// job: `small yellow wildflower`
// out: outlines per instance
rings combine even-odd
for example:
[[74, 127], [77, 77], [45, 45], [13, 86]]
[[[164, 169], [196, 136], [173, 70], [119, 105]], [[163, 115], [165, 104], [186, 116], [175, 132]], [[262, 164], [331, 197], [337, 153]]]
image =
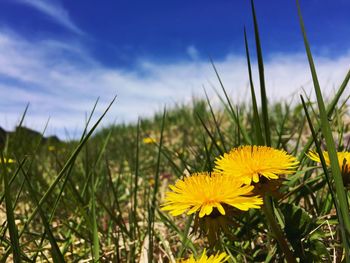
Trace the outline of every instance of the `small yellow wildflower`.
[[296, 170], [299, 163], [295, 157], [282, 150], [280, 150], [265, 146], [254, 146], [248, 145], [232, 149], [229, 153], [226, 153], [222, 156], [216, 158], [214, 171], [221, 172], [226, 175], [234, 177], [241, 180], [246, 184], [251, 184], [252, 180], [255, 183], [259, 182], [259, 177], [263, 176], [269, 179], [278, 179], [281, 174], [293, 174]]
[[[337, 155], [340, 169], [342, 170], [343, 174], [350, 174], [350, 152], [337, 152]], [[309, 151], [307, 155], [310, 159], [316, 162], [321, 162], [320, 157], [316, 151]], [[323, 151], [322, 153], [325, 160], [327, 166], [330, 166], [330, 159], [327, 151]]]
[[229, 257], [225, 252], [219, 253], [221, 254], [217, 253], [216, 255], [211, 255], [209, 258], [206, 254], [206, 250], [204, 250], [200, 258], [199, 259], [195, 259], [193, 255], [188, 259], [181, 259], [176, 262], [179, 263], [221, 263], [226, 262], [229, 258]]
[[[10, 158], [8, 159], [4, 158], [4, 163], [7, 164], [15, 163], [15, 160], [14, 160]], [[0, 163], [2, 163], [2, 159], [0, 157]]]
[[155, 182], [156, 181], [152, 178], [150, 178], [149, 181], [148, 181], [150, 186], [154, 186]]
[[260, 208], [263, 202], [261, 197], [255, 196], [249, 196], [254, 187], [249, 185], [242, 185], [242, 182], [234, 177], [224, 175], [220, 173], [213, 173], [211, 174], [204, 172], [202, 173], [194, 174], [176, 182], [175, 185], [170, 185], [171, 192], [166, 192], [165, 204], [163, 204], [162, 210], [168, 210], [174, 216], [182, 214], [186, 212], [189, 215], [199, 211], [199, 217], [201, 218], [212, 213], [215, 207], [220, 214], [225, 215], [225, 210], [223, 205], [229, 205], [241, 210], [246, 211], [251, 208]]
[[147, 138], [143, 138], [143, 143], [146, 144], [152, 144], [156, 143], [156, 140], [155, 139], [150, 137], [145, 137]]
[[56, 147], [52, 145], [50, 145], [49, 147], [48, 145], [48, 150], [51, 151], [55, 151], [56, 149]]

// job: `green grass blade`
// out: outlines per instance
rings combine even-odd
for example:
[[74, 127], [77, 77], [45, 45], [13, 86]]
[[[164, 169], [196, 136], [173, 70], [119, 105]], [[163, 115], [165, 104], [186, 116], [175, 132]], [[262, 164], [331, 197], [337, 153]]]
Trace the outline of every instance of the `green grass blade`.
[[103, 154], [105, 151], [109, 141], [111, 135], [112, 129], [108, 134], [100, 150], [91, 173], [90, 187], [91, 189], [91, 216], [92, 222], [93, 244], [93, 254], [94, 262], [98, 262], [100, 259], [100, 245], [97, 221], [98, 221], [98, 218], [96, 210], [96, 186], [95, 179], [96, 167], [102, 158]]
[[207, 171], [212, 171], [213, 169], [211, 160], [210, 149], [209, 149], [204, 136], [203, 137], [203, 145], [205, 150], [206, 156], [206, 160], [205, 165], [202, 170]]
[[80, 142], [82, 139], [83, 141], [83, 139], [87, 132], [89, 124], [90, 124], [92, 117], [96, 109], [99, 99], [100, 98], [97, 98], [93, 107], [86, 122], [83, 132], [81, 136]]
[[132, 237], [126, 227], [124, 221], [123, 223], [123, 219], [121, 215], [117, 216], [115, 214], [111, 209], [107, 207], [105, 203], [100, 197], [96, 196], [96, 199], [98, 203], [107, 213], [110, 217], [123, 232], [124, 233], [129, 237], [127, 238], [132, 238]]
[[13, 253], [13, 259], [14, 263], [21, 262], [21, 251], [19, 243], [19, 237], [18, 232], [15, 221], [14, 212], [14, 208], [12, 204], [11, 195], [11, 190], [9, 186], [8, 176], [6, 164], [3, 155], [1, 151], [0, 161], [1, 159], [1, 172], [0, 174], [3, 174], [5, 203], [6, 209], [6, 216], [9, 230], [11, 245]]
[[132, 182], [131, 180], [131, 187], [133, 195], [132, 198], [132, 205], [130, 215], [130, 232], [132, 235], [130, 253], [131, 262], [134, 262], [136, 259], [136, 248], [138, 237], [137, 239], [138, 227], [138, 218], [137, 214], [138, 202], [138, 189], [140, 166], [140, 120], [138, 120], [137, 126], [136, 143], [135, 164], [134, 177]]
[[[26, 106], [24, 111], [22, 115], [18, 125], [17, 124], [17, 128], [18, 128], [22, 127], [23, 123], [28, 111], [29, 106], [29, 102]], [[20, 133], [18, 132], [16, 132], [14, 136], [13, 141], [15, 142], [17, 141], [19, 136], [20, 136]]]
[[338, 108], [340, 109], [344, 109], [342, 108], [346, 107], [347, 103], [350, 99], [350, 93], [342, 103], [340, 107]]
[[349, 70], [346, 75], [343, 81], [334, 97], [329, 105], [328, 104], [327, 111], [327, 116], [330, 118], [341, 96], [344, 92], [349, 82], [350, 78], [350, 70]]
[[54, 262], [58, 262], [61, 263], [65, 262], [64, 258], [61, 252], [54, 236], [51, 230], [50, 225], [38, 200], [36, 196], [36, 194], [26, 173], [22, 168], [22, 173], [25, 179], [27, 184], [27, 188], [29, 192], [29, 195], [33, 202], [36, 206], [42, 220], [43, 224], [45, 228], [45, 231], [44, 236], [46, 232], [47, 233], [50, 243], [52, 251], [52, 257]]
[[[303, 20], [300, 7], [298, 0], [296, 0], [298, 10], [299, 20], [304, 41], [304, 43], [309, 63], [311, 73], [319, 109], [321, 122], [321, 129], [326, 142], [328, 152], [330, 160], [331, 166], [332, 175], [334, 179], [336, 192], [339, 203], [340, 211], [341, 211], [340, 215], [344, 223], [344, 231], [343, 235], [348, 239], [343, 241], [343, 243], [347, 242], [349, 245], [350, 233], [350, 216], [348, 203], [347, 198], [339, 165], [336, 148], [334, 142], [329, 122], [318, 79], [315, 66], [313, 60], [310, 47], [308, 41]], [[350, 253], [349, 249], [345, 249], [346, 257], [346, 261], [350, 263]]]
[[212, 142], [215, 146], [221, 155], [224, 154], [224, 151], [221, 149], [216, 140], [215, 137], [208, 128], [204, 121], [198, 112], [197, 111], [197, 116], [205, 130], [210, 138]]
[[175, 175], [179, 178], [181, 177], [183, 173], [183, 169], [181, 169], [181, 166], [174, 161], [174, 156], [180, 157], [179, 158], [180, 160], [187, 171], [190, 172], [190, 171], [187, 167], [187, 165], [184, 159], [182, 157], [181, 159], [181, 154], [179, 153], [174, 154], [171, 150], [167, 149], [167, 147], [163, 145], [162, 150], [162, 154], [166, 159], [174, 170]]
[[95, 178], [94, 173], [95, 175], [94, 171], [92, 174], [91, 181], [91, 214], [92, 224], [93, 230], [92, 228], [93, 238], [93, 254], [94, 262], [99, 262], [100, 256], [100, 249], [98, 233], [97, 222], [96, 210], [95, 191]]
[[222, 145], [223, 145], [224, 151], [227, 152], [227, 150], [225, 146], [225, 141], [222, 133], [220, 128], [220, 124], [218, 122], [216, 118], [212, 107], [207, 93], [205, 89], [204, 88], [204, 92], [206, 97], [207, 103], [209, 107], [210, 111], [212, 117], [217, 131]]
[[337, 209], [339, 209], [338, 201], [337, 200], [334, 193], [332, 184], [331, 183], [331, 179], [329, 175], [327, 166], [322, 152], [321, 147], [318, 141], [316, 133], [312, 124], [312, 122], [308, 112], [306, 104], [302, 95], [301, 94], [301, 99], [305, 113], [309, 126], [315, 145], [317, 152], [319, 155], [324, 172], [327, 184], [335, 207], [338, 213], [341, 212]]
[[[181, 231], [181, 230], [174, 221], [168, 218], [162, 211], [158, 209], [157, 213], [160, 217], [162, 221], [166, 226], [174, 231], [180, 236], [180, 240], [182, 240], [182, 244], [187, 246], [193, 253], [196, 253], [195, 245], [194, 244], [190, 238], [188, 238], [188, 233], [184, 232]], [[189, 218], [188, 221], [190, 221], [193, 219]]]
[[253, 110], [253, 114], [254, 122], [253, 124], [255, 129], [256, 141], [258, 145], [264, 145], [264, 140], [260, 122], [260, 118], [259, 116], [257, 102], [255, 93], [251, 67], [250, 57], [248, 43], [246, 32], [246, 30], [244, 27], [244, 34], [245, 46], [247, 62], [249, 78], [251, 94]]
[[349, 243], [348, 245], [346, 234], [345, 236], [346, 231], [344, 231], [344, 226], [343, 217], [341, 216], [341, 212], [339, 209], [339, 204], [337, 199], [335, 196], [332, 184], [331, 183], [331, 179], [329, 175], [327, 165], [325, 160], [319, 143], [317, 139], [317, 136], [314, 129], [304, 100], [302, 96], [300, 96], [301, 98], [304, 109], [309, 125], [312, 135], [314, 139], [316, 149], [320, 159], [322, 165], [326, 180], [332, 200], [333, 203], [337, 213], [340, 226], [342, 230], [341, 232], [342, 238], [344, 241], [343, 243], [345, 251], [349, 250]]
[[177, 257], [180, 258], [184, 255], [183, 254], [190, 244], [188, 237], [190, 233], [191, 226], [194, 219], [194, 214], [191, 214], [187, 220], [184, 231], [183, 235], [182, 244], [182, 249], [178, 252]]
[[[304, 117], [297, 131], [298, 136], [297, 137], [294, 149], [291, 152], [291, 154], [296, 155], [298, 152], [298, 150], [302, 140], [303, 130], [305, 126], [306, 120], [306, 118]], [[304, 157], [305, 155], [306, 151], [305, 153], [304, 151]], [[302, 148], [305, 149], [307, 148]], [[311, 144], [310, 145], [311, 147]]]
[[[87, 173], [88, 174], [86, 178], [86, 180], [81, 192], [81, 196], [84, 198], [88, 191], [87, 191], [91, 184], [90, 185], [92, 175], [95, 170], [97, 165], [100, 161], [102, 158], [108, 144], [109, 140], [110, 139], [112, 130], [108, 133], [106, 139], [105, 139], [101, 148], [99, 151], [96, 161], [94, 161], [93, 169], [89, 170], [86, 166], [85, 169], [85, 173]], [[77, 192], [76, 190], [73, 191]]]
[[[213, 68], [218, 79], [221, 87], [225, 96], [228, 106], [229, 110], [228, 111], [233, 118], [234, 121], [238, 127], [240, 132], [241, 132], [246, 144], [251, 144], [251, 140], [246, 130], [242, 124], [241, 124], [238, 113], [234, 111], [230, 98], [229, 98], [225, 88], [223, 84], [220, 76], [212, 59], [210, 60]], [[223, 100], [216, 90], [215, 91], [222, 102]], [[226, 108], [226, 103], [224, 103], [224, 104]]]
[[269, 122], [268, 109], [268, 104], [265, 84], [264, 67], [261, 44], [260, 39], [256, 14], [253, 0], [251, 0], [251, 4], [254, 24], [255, 39], [258, 63], [259, 77], [260, 81], [260, 85], [262, 114], [263, 121], [265, 134], [266, 145], [271, 147], [271, 139]]
[[282, 120], [279, 121], [280, 125], [279, 126], [279, 130], [276, 130], [278, 137], [276, 145], [276, 149], [277, 148], [283, 147], [282, 142], [282, 138], [284, 133], [285, 127], [285, 125], [288, 119], [290, 119], [290, 115], [289, 106], [286, 105], [286, 112]]
[[[58, 183], [66, 173], [66, 172], [70, 167], [80, 152], [84, 145], [91, 136], [110, 108], [113, 104], [116, 98], [115, 96], [104, 112], [96, 122], [93, 127], [92, 127], [88, 133], [75, 149], [64, 166], [58, 174], [57, 176], [43, 196], [40, 200], [39, 203], [40, 206], [46, 201], [48, 197], [51, 193]], [[29, 223], [32, 221], [38, 211], [38, 207], [37, 206], [29, 217], [24, 226], [19, 234], [20, 237], [24, 232]]]
[[[331, 102], [328, 106], [326, 112], [329, 119], [332, 115], [336, 106], [339, 101], [342, 94], [344, 93], [345, 89], [347, 86], [350, 79], [350, 70], [349, 70], [342, 83], [337, 91]], [[313, 142], [313, 140], [311, 137], [307, 142], [304, 147], [300, 153], [298, 158], [300, 162], [303, 158], [305, 158], [305, 154], [310, 148]], [[320, 126], [318, 125], [319, 126], [315, 126], [315, 131], [317, 131], [317, 133], [320, 129]]]
[[268, 195], [266, 195], [262, 197], [264, 201], [263, 210], [264, 212], [269, 225], [277, 241], [285, 256], [288, 263], [295, 263], [297, 262], [295, 257], [290, 249], [285, 237], [282, 231], [275, 218], [275, 214], [274, 213], [272, 197]]
[[[12, 176], [8, 182], [8, 187], [11, 188], [11, 186], [17, 176], [18, 175], [21, 168], [24, 164], [26, 162], [26, 158], [24, 158], [20, 163], [18, 167], [16, 169], [13, 176]], [[0, 205], [1, 205], [5, 197], [5, 193], [1, 195], [0, 200]]]
[[[113, 207], [115, 207], [116, 206], [118, 214], [118, 219], [114, 216], [111, 218], [116, 218], [115, 223], [119, 226], [123, 233], [125, 233], [130, 239], [131, 237], [131, 235], [128, 230], [126, 226], [126, 224], [122, 216], [122, 212], [120, 207], [118, 195], [116, 190], [114, 187], [111, 172], [109, 168], [108, 161], [106, 161], [108, 179], [109, 185], [112, 190], [113, 195], [114, 199]], [[117, 179], [117, 187], [119, 186], [120, 182], [120, 175], [122, 172], [122, 170], [123, 166], [122, 166]], [[107, 206], [105, 209], [109, 210], [108, 209]]]
[[[64, 181], [61, 187], [61, 189], [52, 207], [52, 209], [51, 214], [48, 220], [48, 221], [50, 225], [54, 217], [56, 209], [57, 209], [59, 202], [63, 193], [63, 191], [68, 181], [69, 176], [66, 176]], [[39, 247], [41, 247], [44, 241], [46, 236], [46, 232], [43, 233], [45, 234], [43, 234], [40, 242]], [[33, 262], [35, 262], [35, 260], [37, 257], [39, 253], [39, 249], [36, 254], [33, 257]], [[67, 173], [69, 174], [73, 167], [73, 164]], [[65, 249], [63, 249], [62, 253], [64, 256], [65, 252]]]
[[148, 216], [148, 231], [149, 241], [148, 258], [148, 262], [152, 262], [153, 260], [153, 256], [154, 250], [153, 252], [154, 240], [154, 225], [155, 215], [157, 196], [159, 185], [160, 164], [162, 152], [163, 139], [165, 123], [166, 114], [166, 110], [164, 110], [162, 122], [161, 127], [160, 137], [160, 141], [158, 147], [158, 151], [156, 167], [155, 180], [154, 186], [152, 194], [151, 205], [148, 210], [149, 215]]
[[[22, 161], [21, 161], [14, 174], [8, 183], [8, 187], [11, 187], [11, 183], [12, 184], [19, 173], [23, 169], [23, 165], [27, 162], [27, 157], [25, 156]], [[38, 151], [44, 137], [44, 134], [47, 128], [49, 121], [49, 119], [46, 123], [39, 140], [32, 154], [35, 155]], [[16, 204], [19, 199], [25, 184], [25, 179], [24, 179], [21, 184], [20, 188], [17, 194], [13, 207], [13, 210], [16, 206]], [[25, 118], [29, 105], [28, 103], [27, 105], [21, 119], [19, 124], [18, 127], [21, 127]], [[33, 163], [34, 159], [32, 158], [28, 165], [27, 170], [29, 170]], [[6, 252], [3, 258], [4, 262], [6, 260], [9, 254], [7, 253]], [[5, 196], [5, 194], [1, 196], [0, 200], [0, 204], [2, 203], [3, 199]], [[19, 135], [16, 131], [15, 136], [15, 137], [17, 141]]]

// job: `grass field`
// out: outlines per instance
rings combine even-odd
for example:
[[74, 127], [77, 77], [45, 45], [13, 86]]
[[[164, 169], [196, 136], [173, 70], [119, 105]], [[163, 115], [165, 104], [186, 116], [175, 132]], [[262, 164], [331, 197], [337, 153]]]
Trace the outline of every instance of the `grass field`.
[[[350, 115], [346, 90], [350, 75], [350, 70], [331, 98], [323, 100], [301, 15], [300, 20], [316, 101], [302, 94], [298, 103], [284, 102], [269, 104], [265, 88], [263, 60], [256, 17], [253, 9], [256, 48], [260, 83], [252, 83], [250, 57], [247, 43], [247, 69], [250, 74], [251, 102], [233, 105], [213, 64], [213, 70], [217, 73], [219, 86], [216, 90], [222, 105], [213, 108], [209, 97], [203, 100], [194, 100], [191, 105], [181, 105], [157, 114], [151, 119], [142, 119], [136, 124], [115, 125], [96, 131], [105, 114], [95, 123], [88, 122], [80, 140], [65, 142], [54, 140], [44, 140], [42, 136], [28, 134], [22, 128], [7, 136], [1, 148], [0, 165], [0, 262], [65, 262], [173, 262], [193, 256], [198, 259], [204, 251], [208, 256], [223, 253], [221, 259], [199, 261], [218, 263], [224, 258], [232, 262], [350, 262], [350, 219], [349, 206], [350, 172]], [[219, 169], [218, 160], [233, 149], [240, 151], [244, 145], [258, 145], [263, 148], [248, 147], [243, 159], [231, 166]], [[166, 209], [171, 191], [179, 194], [177, 210]], [[205, 175], [203, 181], [189, 190], [191, 179], [199, 174]], [[292, 165], [286, 161], [287, 169], [279, 153], [284, 153], [294, 160]], [[246, 170], [243, 179], [231, 172], [241, 167]], [[243, 211], [242, 202], [252, 203], [253, 198], [260, 199]], [[183, 192], [175, 187], [179, 182], [185, 184]], [[263, 156], [262, 151], [252, 154], [255, 150], [264, 148], [269, 152]], [[233, 199], [243, 188], [251, 190]], [[183, 203], [192, 197], [197, 203]], [[254, 95], [259, 86], [261, 97]], [[247, 171], [257, 174], [255, 180]], [[220, 178], [219, 183], [214, 183], [215, 178]], [[24, 112], [20, 127], [26, 116]], [[193, 213], [188, 214], [188, 209], [193, 209]]]

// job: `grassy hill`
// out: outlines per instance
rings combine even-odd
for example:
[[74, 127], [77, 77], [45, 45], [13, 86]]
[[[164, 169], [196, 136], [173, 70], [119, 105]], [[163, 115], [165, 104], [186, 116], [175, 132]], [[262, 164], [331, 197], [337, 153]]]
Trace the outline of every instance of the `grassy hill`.
[[[112, 126], [99, 131], [83, 144], [78, 155], [79, 142], [40, 142], [40, 135], [32, 132], [30, 137], [20, 129], [10, 135], [4, 153], [5, 158], [16, 161], [3, 166], [1, 176], [7, 176], [10, 181], [11, 197], [17, 228], [20, 232], [21, 252], [23, 257], [39, 260], [51, 257], [49, 237], [42, 221], [47, 220], [55, 240], [66, 260], [74, 261], [90, 258], [97, 245], [99, 256], [104, 260], [134, 261], [147, 254], [150, 228], [153, 239], [153, 255], [155, 259], [168, 261], [186, 256], [188, 252], [199, 253], [203, 247], [210, 247], [206, 235], [192, 234], [194, 217], [172, 217], [160, 208], [169, 185], [189, 174], [213, 170], [215, 158], [239, 145], [257, 144], [255, 137], [256, 126], [251, 105], [241, 105], [232, 112], [228, 103], [224, 103], [221, 108], [212, 111], [209, 102], [199, 100], [190, 105], [184, 105], [156, 115], [151, 119], [140, 120], [138, 124]], [[286, 177], [276, 196], [275, 204], [282, 221], [294, 220], [291, 226], [285, 225], [285, 231], [298, 230], [296, 238], [304, 239], [295, 247], [302, 246], [307, 253], [305, 257], [319, 260], [330, 257], [335, 246], [329, 236], [337, 234], [337, 218], [324, 174], [315, 167], [305, 154], [312, 136], [301, 105], [290, 106], [286, 102], [269, 106], [271, 139], [273, 148], [284, 150], [298, 157], [301, 162], [298, 172], [294, 175]], [[244, 260], [256, 262], [267, 257], [277, 261], [282, 255], [268, 229], [266, 220], [261, 210], [254, 210], [249, 213], [235, 215], [233, 227], [229, 227], [229, 234], [224, 233], [216, 244], [216, 248], [229, 250], [238, 263]], [[338, 150], [349, 150], [349, 110], [343, 102], [341, 108], [336, 107], [332, 114], [331, 123]], [[6, 230], [7, 224], [3, 191], [1, 207], [2, 241], [1, 246], [2, 254], [12, 246]], [[305, 218], [301, 219], [287, 218], [294, 215], [284, 214], [289, 209]], [[41, 205], [42, 215], [39, 211], [33, 215], [40, 199], [44, 200]], [[317, 126], [317, 113], [312, 119]], [[286, 204], [294, 206], [285, 208]]]

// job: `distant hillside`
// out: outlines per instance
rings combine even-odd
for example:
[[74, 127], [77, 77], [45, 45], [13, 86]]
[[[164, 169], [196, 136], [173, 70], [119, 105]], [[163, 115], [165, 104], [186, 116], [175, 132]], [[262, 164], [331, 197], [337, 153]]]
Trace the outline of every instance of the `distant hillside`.
[[8, 138], [12, 138], [19, 137], [26, 138], [27, 141], [30, 142], [42, 140], [42, 144], [45, 144], [49, 142], [52, 143], [59, 143], [60, 139], [56, 136], [54, 136], [42, 137], [42, 134], [36, 131], [26, 127], [18, 127], [13, 131], [7, 131], [1, 127], [0, 128], [0, 148], [3, 148], [5, 145], [7, 139], [8, 141]]

